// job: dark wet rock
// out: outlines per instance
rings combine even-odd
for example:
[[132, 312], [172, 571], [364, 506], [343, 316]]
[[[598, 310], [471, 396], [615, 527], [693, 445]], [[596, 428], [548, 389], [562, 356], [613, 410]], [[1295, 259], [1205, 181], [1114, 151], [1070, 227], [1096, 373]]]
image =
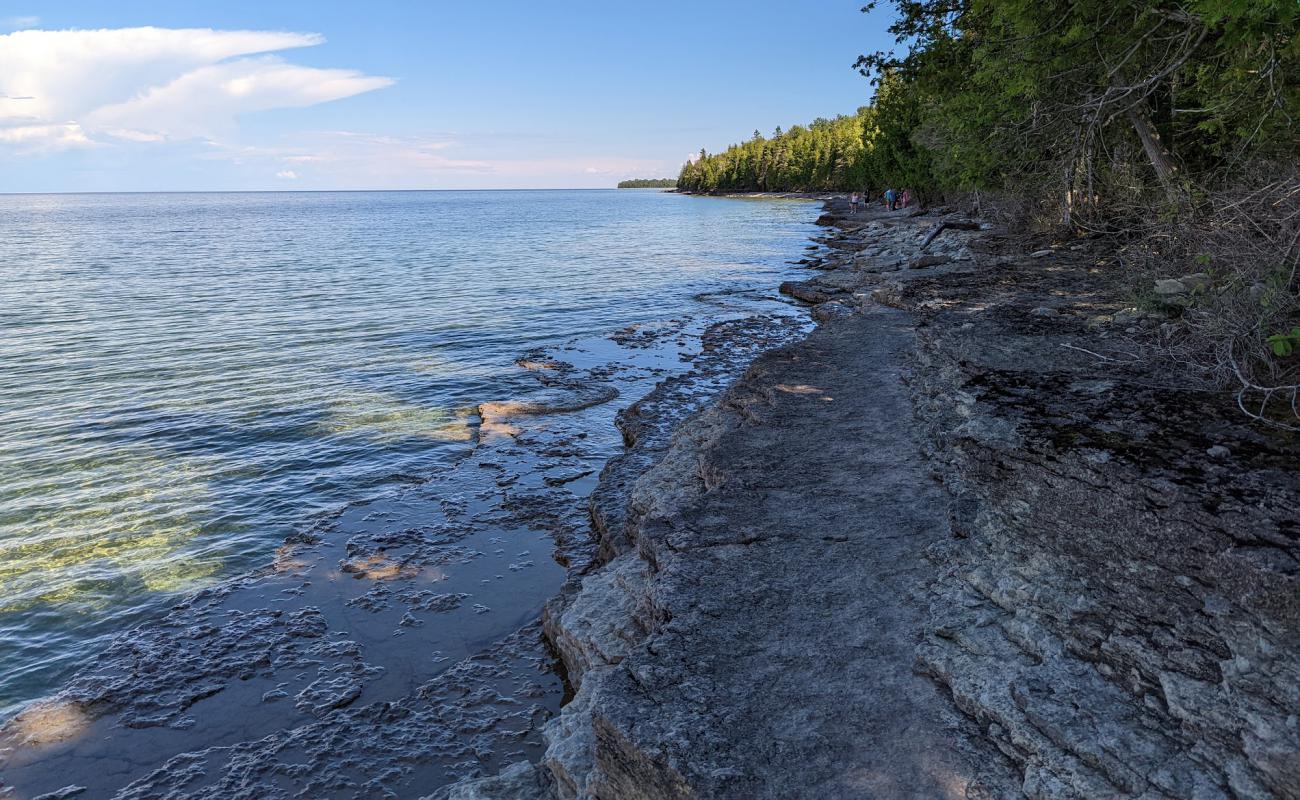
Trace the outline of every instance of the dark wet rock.
[[585, 470], [576, 473], [554, 476], [547, 476], [543, 478], [544, 483], [548, 486], [556, 487], [579, 480], [592, 474], [593, 470]]
[[618, 413], [616, 423], [629, 450], [609, 460], [589, 501], [591, 521], [600, 541], [597, 560], [605, 563], [626, 547], [629, 520], [628, 495], [637, 478], [660, 458], [669, 445], [674, 430], [682, 421], [708, 403], [711, 397], [744, 369], [757, 353], [789, 341], [798, 335], [802, 327], [798, 320], [787, 317], [757, 316], [719, 323], [710, 327], [703, 335], [703, 352], [693, 362], [690, 372], [661, 381], [650, 394]]
[[359, 698], [364, 687], [364, 678], [368, 670], [363, 667], [360, 672], [347, 672], [329, 677], [319, 678], [300, 691], [295, 698], [295, 705], [299, 711], [320, 717], [333, 710], [347, 705]]
[[839, 269], [827, 272], [816, 279], [815, 286], [827, 291], [839, 292], [844, 291], [851, 291], [861, 286], [864, 282], [865, 278], [859, 271], [851, 269]]
[[[540, 699], [547, 694], [545, 683], [556, 680], [546, 672], [546, 657], [536, 653], [537, 629], [531, 626], [420, 685], [414, 693], [393, 702], [353, 703], [325, 713], [320, 720], [283, 729], [258, 740], [181, 754], [114, 795], [121, 800], [171, 797], [198, 800], [252, 800], [284, 796], [277, 787], [289, 781], [301, 797], [417, 795], [421, 778], [436, 785], [458, 777], [474, 777], [540, 753], [532, 741], [536, 730], [549, 715]], [[530, 795], [480, 795], [491, 797], [526, 797]]]
[[843, 290], [809, 282], [788, 281], [781, 284], [779, 288], [780, 292], [805, 302], [816, 304], [825, 302], [831, 299], [833, 295]]
[[822, 323], [851, 316], [854, 312], [852, 307], [841, 302], [835, 301], [829, 301], [815, 306], [812, 312], [812, 316], [815, 321]]
[[309, 607], [289, 614], [286, 620], [286, 628], [290, 636], [309, 638], [317, 638], [323, 635], [328, 628], [328, 624], [324, 616], [317, 607]]
[[525, 760], [507, 767], [500, 774], [456, 784], [439, 791], [423, 800], [546, 800], [553, 797], [553, 781], [548, 771]]
[[85, 786], [71, 785], [55, 791], [43, 794], [32, 799], [35, 800], [66, 800], [70, 798], [81, 796], [87, 790]]

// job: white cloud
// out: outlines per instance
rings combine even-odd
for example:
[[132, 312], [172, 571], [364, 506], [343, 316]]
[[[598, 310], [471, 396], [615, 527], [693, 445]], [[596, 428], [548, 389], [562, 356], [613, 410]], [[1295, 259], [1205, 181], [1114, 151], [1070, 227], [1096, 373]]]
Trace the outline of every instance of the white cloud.
[[289, 180], [296, 180], [299, 176], [294, 170], [282, 170], [276, 173], [277, 178]]
[[392, 85], [392, 79], [366, 76], [352, 70], [311, 68], [289, 64], [273, 57], [234, 60], [193, 70], [165, 85], [152, 88], [128, 101], [99, 108], [86, 116], [92, 128], [113, 128], [161, 134], [169, 138], [211, 138], [227, 134], [240, 114], [277, 108], [303, 107], [351, 96]]
[[[51, 146], [76, 146], [105, 136], [141, 141], [218, 136], [230, 131], [241, 114], [269, 109], [300, 107], [334, 100], [392, 85], [392, 79], [366, 76], [352, 70], [311, 68], [290, 64], [277, 57], [259, 54], [320, 44], [325, 40], [314, 33], [146, 28], [47, 31], [25, 30], [0, 36], [0, 128], [35, 128], [78, 125], [86, 142], [52, 134]], [[16, 134], [0, 141], [16, 141]]]
[[70, 123], [61, 125], [27, 125], [0, 127], [0, 144], [17, 145], [23, 149], [39, 151], [94, 145], [77, 123]]

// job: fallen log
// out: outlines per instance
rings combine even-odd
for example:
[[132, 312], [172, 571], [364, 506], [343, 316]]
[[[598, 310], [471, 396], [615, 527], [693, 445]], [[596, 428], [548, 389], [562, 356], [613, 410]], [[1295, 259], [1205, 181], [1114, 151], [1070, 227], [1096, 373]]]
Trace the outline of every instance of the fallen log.
[[942, 231], [947, 229], [970, 230], [980, 230], [980, 223], [974, 220], [961, 219], [945, 220], [938, 222], [927, 236], [920, 246], [919, 250], [925, 250], [929, 245]]

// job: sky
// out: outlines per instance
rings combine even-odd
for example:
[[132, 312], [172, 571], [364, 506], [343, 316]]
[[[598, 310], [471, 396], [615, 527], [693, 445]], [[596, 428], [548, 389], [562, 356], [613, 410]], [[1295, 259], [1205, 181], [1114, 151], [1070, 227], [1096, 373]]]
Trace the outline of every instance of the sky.
[[691, 152], [718, 150], [761, 131], [851, 112], [870, 101], [871, 84], [851, 68], [858, 54], [890, 47], [888, 10], [861, 13], [862, 0], [651, 0], [644, 2], [391, 1], [201, 0], [0, 0], [0, 192], [556, 188], [610, 187], [628, 177], [673, 177]]

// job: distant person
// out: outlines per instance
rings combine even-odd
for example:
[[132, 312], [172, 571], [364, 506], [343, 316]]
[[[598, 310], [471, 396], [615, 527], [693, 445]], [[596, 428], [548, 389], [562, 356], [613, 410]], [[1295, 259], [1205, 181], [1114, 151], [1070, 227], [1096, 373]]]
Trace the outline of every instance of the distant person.
[[912, 199], [912, 195], [910, 189], [904, 189], [902, 193], [901, 200], [903, 208], [908, 208], [910, 205]]
[[895, 210], [896, 206], [896, 194], [894, 189], [888, 187], [884, 194], [884, 201], [886, 206], [889, 211]]
[[857, 215], [861, 198], [858, 192], [853, 192], [850, 196], [850, 211], [851, 215]]

